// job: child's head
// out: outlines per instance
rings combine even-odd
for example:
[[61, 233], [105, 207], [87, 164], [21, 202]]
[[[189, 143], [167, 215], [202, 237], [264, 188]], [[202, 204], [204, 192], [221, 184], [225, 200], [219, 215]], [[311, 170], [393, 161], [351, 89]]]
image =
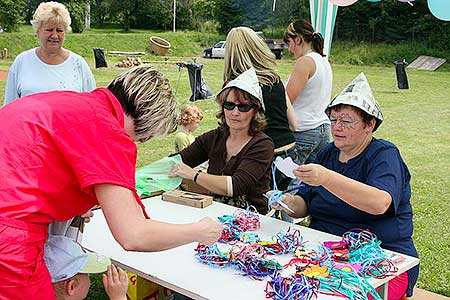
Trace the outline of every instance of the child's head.
[[107, 270], [107, 266], [111, 263], [109, 258], [104, 257], [94, 253], [85, 252], [81, 246], [68, 237], [62, 236], [49, 235], [48, 239], [45, 245], [44, 258], [49, 271], [57, 299], [69, 299], [80, 300], [85, 299], [89, 290], [90, 284], [89, 274], [94, 273], [102, 273]]
[[182, 108], [182, 109], [180, 113], [178, 124], [186, 128], [191, 132], [198, 128], [199, 123], [203, 118], [203, 113], [200, 108], [195, 105], [187, 105]]

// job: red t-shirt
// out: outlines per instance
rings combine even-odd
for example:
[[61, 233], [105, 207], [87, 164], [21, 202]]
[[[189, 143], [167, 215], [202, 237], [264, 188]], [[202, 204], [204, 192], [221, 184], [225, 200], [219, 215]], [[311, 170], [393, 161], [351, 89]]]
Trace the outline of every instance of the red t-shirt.
[[88, 93], [80, 93], [68, 91], [58, 91], [31, 95], [17, 100], [0, 109], [0, 215], [32, 223], [47, 224], [54, 220], [63, 221], [85, 212], [98, 203], [93, 189], [94, 184], [109, 183], [125, 187], [133, 191], [138, 202], [143, 208], [135, 189], [135, 168], [138, 148], [124, 129], [124, 113], [119, 102], [109, 90], [100, 88]]

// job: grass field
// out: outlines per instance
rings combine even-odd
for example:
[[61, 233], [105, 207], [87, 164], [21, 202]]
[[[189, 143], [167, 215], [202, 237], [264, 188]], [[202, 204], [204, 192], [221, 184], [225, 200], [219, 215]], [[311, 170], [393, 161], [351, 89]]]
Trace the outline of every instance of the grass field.
[[[337, 93], [360, 72], [364, 71], [370, 81], [375, 97], [381, 104], [385, 120], [374, 136], [390, 140], [398, 146], [412, 174], [412, 202], [414, 210], [414, 239], [420, 255], [421, 263], [421, 271], [417, 286], [450, 297], [450, 226], [448, 220], [450, 213], [449, 197], [450, 193], [450, 72], [446, 69], [436, 72], [408, 70], [410, 90], [397, 90], [394, 66], [360, 66], [333, 64], [334, 81], [333, 86], [333, 94]], [[171, 60], [164, 62], [159, 58], [148, 55], [150, 61], [161, 61], [153, 64], [170, 79], [180, 105], [187, 103], [191, 93], [186, 69], [179, 70]], [[142, 166], [165, 156], [173, 150], [173, 135], [154, 139], [139, 147], [138, 166]], [[198, 43], [189, 55], [182, 55], [188, 58], [195, 56], [198, 62], [204, 64], [203, 74], [206, 81], [214, 92], [218, 91], [222, 83], [223, 60], [207, 60], [196, 57], [202, 47]], [[195, 102], [205, 113], [205, 118], [196, 134], [212, 129], [218, 124], [215, 118], [216, 105], [213, 99]], [[124, 70], [114, 67], [93, 71], [98, 86], [105, 86], [112, 78]], [[294, 63], [288, 59], [279, 60], [278, 70], [283, 79], [287, 79]], [[94, 280], [94, 287], [89, 299], [104, 299], [104, 294], [98, 280]], [[0, 61], [0, 70], [8, 70], [12, 60]], [[0, 81], [0, 104], [3, 99], [5, 81]], [[94, 59], [90, 53], [85, 56], [92, 68]], [[110, 63], [116, 58], [106, 57]], [[137, 51], [134, 47], [127, 51]]]

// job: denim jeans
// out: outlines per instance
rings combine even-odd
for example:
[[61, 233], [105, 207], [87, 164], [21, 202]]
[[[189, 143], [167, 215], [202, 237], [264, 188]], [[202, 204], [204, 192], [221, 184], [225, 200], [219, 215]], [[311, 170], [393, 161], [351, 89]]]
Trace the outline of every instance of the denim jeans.
[[[293, 150], [289, 149], [286, 153], [287, 154], [277, 155], [283, 158], [290, 156], [293, 160], [293, 161], [299, 165], [308, 163], [312, 163], [315, 161], [317, 154], [321, 148], [330, 142], [331, 135], [330, 126], [329, 124], [323, 124], [310, 130], [299, 132], [294, 132], [296, 143]], [[285, 190], [298, 184], [298, 179], [293, 180], [280, 172], [281, 171], [275, 170], [275, 178], [278, 190]], [[293, 218], [289, 217], [284, 211], [279, 211], [272, 216], [276, 218], [280, 218], [285, 221], [292, 222]]]
[[323, 124], [315, 128], [305, 131], [300, 131], [294, 132], [294, 136], [296, 141], [296, 145], [299, 150], [300, 159], [299, 160], [301, 164], [313, 163], [315, 160], [317, 155], [321, 148], [330, 142], [331, 135], [330, 124]]
[[[330, 132], [330, 124], [323, 124], [318, 127], [307, 131], [299, 132], [295, 132], [294, 135], [296, 142], [292, 148], [281, 152], [274, 155], [274, 162], [277, 157], [285, 158], [290, 156], [294, 162], [299, 165], [307, 163], [311, 163], [315, 161], [317, 154], [323, 146], [325, 146], [330, 140], [331, 133]], [[283, 174], [278, 170], [274, 170], [275, 180], [277, 190], [285, 190], [291, 183], [291, 179]], [[271, 187], [273, 189], [275, 186], [273, 183]], [[274, 163], [273, 166], [275, 168]]]

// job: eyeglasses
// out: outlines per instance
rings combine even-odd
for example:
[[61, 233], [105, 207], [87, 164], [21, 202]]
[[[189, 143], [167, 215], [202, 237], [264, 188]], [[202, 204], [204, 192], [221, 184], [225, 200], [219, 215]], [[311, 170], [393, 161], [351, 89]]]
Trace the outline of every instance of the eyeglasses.
[[332, 126], [338, 126], [339, 123], [342, 128], [347, 129], [354, 128], [357, 123], [359, 122], [358, 120], [354, 120], [350, 118], [347, 117], [343, 118], [338, 118], [334, 116], [330, 115], [329, 118], [330, 121]]
[[230, 111], [235, 109], [236, 106], [240, 112], [248, 112], [253, 108], [255, 108], [255, 104], [241, 104], [243, 103], [238, 104], [232, 103], [234, 102], [225, 101], [222, 106], [223, 106], [223, 108]]

